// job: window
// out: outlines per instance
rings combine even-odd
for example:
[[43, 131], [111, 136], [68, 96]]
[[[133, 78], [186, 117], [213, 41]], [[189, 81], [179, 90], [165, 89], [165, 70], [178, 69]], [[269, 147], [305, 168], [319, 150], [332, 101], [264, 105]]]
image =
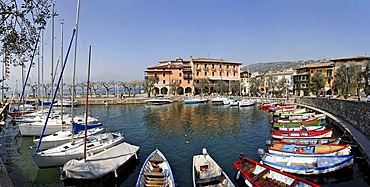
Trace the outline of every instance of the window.
[[157, 72], [155, 72], [154, 75], [154, 77], [157, 77]]
[[220, 76], [222, 76], [222, 72], [220, 72]]
[[328, 69], [330, 70], [327, 70], [327, 75], [328, 77], [332, 77], [332, 69]]
[[163, 72], [163, 77], [165, 77], [165, 72]]
[[212, 76], [214, 76], [214, 72], [212, 72]]
[[207, 76], [207, 72], [206, 71], [204, 75]]
[[233, 76], [235, 77], [236, 75], [235, 71]]
[[197, 72], [197, 76], [201, 75], [200, 74], [200, 72]]
[[182, 82], [182, 80], [179, 80], [180, 85]]
[[196, 68], [198, 69], [199, 68], [199, 64], [196, 64]]
[[229, 72], [227, 72], [227, 76], [229, 76]]
[[311, 73], [313, 73], [313, 70], [311, 70]]
[[162, 84], [166, 84], [166, 81], [165, 80], [161, 81], [164, 83]]
[[328, 78], [328, 83], [330, 86], [331, 82], [331, 78]]
[[180, 78], [182, 75], [181, 71], [179, 74]]
[[318, 73], [322, 73], [322, 70], [317, 70]]
[[228, 64], [226, 68], [229, 69], [229, 65]]
[[222, 68], [222, 64], [220, 64], [219, 67]]
[[187, 83], [190, 84], [190, 80], [187, 80]]
[[209, 66], [206, 64], [204, 64], [204, 67], [207, 68]]
[[215, 68], [215, 64], [212, 64], [212, 68]]

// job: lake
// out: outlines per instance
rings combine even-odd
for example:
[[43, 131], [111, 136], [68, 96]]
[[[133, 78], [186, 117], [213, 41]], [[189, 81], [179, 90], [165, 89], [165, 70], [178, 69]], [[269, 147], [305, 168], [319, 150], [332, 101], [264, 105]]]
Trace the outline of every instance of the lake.
[[[91, 186], [134, 186], [143, 162], [150, 153], [156, 148], [162, 151], [170, 163], [176, 182], [180, 186], [192, 186], [192, 176], [191, 172], [192, 158], [195, 154], [201, 154], [202, 148], [207, 148], [208, 152], [233, 180], [237, 170], [233, 167], [233, 162], [238, 161], [240, 153], [255, 160], [259, 160], [257, 153], [258, 148], [266, 148], [265, 141], [271, 139], [270, 133], [272, 116], [269, 112], [261, 110], [256, 106], [244, 108], [232, 108], [228, 106], [215, 106], [208, 104], [184, 105], [181, 101], [167, 105], [157, 106], [149, 106], [141, 104], [131, 105], [89, 106], [89, 115], [98, 117], [108, 131], [119, 131], [124, 133], [128, 143], [140, 146], [139, 158], [141, 163], [136, 163], [120, 173], [117, 179], [103, 180]], [[32, 137], [21, 137], [18, 133], [18, 129], [16, 125], [7, 124], [1, 133], [2, 150], [1, 154], [5, 164], [8, 165], [9, 174], [15, 186], [61, 186], [60, 177], [60, 168], [38, 169], [34, 163], [32, 157], [35, 149], [31, 150], [30, 147], [35, 147], [32, 141]], [[368, 186], [368, 167], [365, 159], [362, 159], [356, 147], [352, 149], [356, 157], [353, 167], [344, 169], [330, 174], [304, 178], [325, 186]], [[78, 107], [75, 114], [81, 114], [85, 111], [84, 107]], [[238, 184], [234, 182], [238, 186], [243, 186]]]

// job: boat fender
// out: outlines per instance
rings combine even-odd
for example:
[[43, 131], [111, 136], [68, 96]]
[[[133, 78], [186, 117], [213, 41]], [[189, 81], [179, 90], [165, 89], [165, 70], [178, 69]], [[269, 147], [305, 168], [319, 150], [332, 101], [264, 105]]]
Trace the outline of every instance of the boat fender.
[[259, 148], [257, 152], [258, 155], [262, 158], [265, 154], [265, 150], [263, 148]]
[[267, 145], [265, 146], [272, 146], [273, 144], [271, 140], [266, 140], [265, 144]]
[[239, 180], [240, 176], [240, 171], [238, 171], [236, 175], [236, 179]]
[[118, 175], [117, 170], [114, 170], [114, 174], [117, 179]]
[[135, 154], [135, 158], [138, 159], [138, 156], [136, 152]]

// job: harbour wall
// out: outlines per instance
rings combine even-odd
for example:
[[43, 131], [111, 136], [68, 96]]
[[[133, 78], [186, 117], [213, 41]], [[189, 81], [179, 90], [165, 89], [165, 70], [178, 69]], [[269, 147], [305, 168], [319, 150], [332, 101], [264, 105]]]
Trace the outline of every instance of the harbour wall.
[[358, 129], [370, 140], [370, 103], [360, 101], [350, 100], [337, 99], [333, 98], [315, 97], [303, 97], [298, 99], [298, 103], [300, 103], [324, 110], [330, 113], [340, 117], [348, 122], [354, 126]]

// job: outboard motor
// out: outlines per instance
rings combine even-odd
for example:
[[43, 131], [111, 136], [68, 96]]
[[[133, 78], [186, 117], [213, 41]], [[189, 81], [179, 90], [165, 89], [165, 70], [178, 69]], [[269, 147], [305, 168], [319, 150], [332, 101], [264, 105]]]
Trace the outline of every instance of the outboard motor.
[[263, 148], [259, 148], [257, 152], [257, 153], [260, 157], [261, 159], [265, 154], [265, 150]]
[[265, 144], [267, 145], [265, 146], [272, 146], [273, 144], [274, 143], [270, 140], [266, 140]]

